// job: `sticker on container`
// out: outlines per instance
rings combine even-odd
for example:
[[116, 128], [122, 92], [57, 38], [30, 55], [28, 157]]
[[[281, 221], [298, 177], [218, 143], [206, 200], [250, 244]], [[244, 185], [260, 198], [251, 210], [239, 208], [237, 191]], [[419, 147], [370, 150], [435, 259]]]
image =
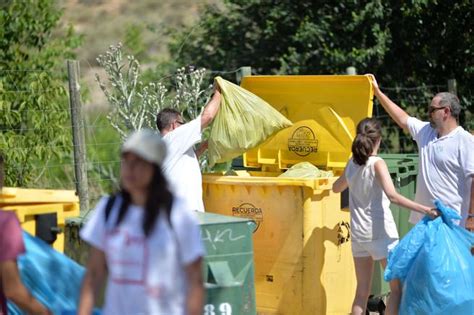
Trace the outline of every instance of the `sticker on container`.
[[288, 140], [288, 150], [302, 157], [307, 156], [312, 153], [318, 153], [318, 141], [315, 134], [312, 129], [306, 126], [303, 126], [296, 129]]
[[232, 208], [232, 215], [238, 217], [246, 218], [251, 219], [255, 222], [256, 226], [255, 230], [252, 232], [255, 233], [258, 229], [259, 227], [261, 222], [263, 222], [263, 213], [262, 208], [257, 207], [254, 205], [250, 203], [242, 203], [241, 205]]

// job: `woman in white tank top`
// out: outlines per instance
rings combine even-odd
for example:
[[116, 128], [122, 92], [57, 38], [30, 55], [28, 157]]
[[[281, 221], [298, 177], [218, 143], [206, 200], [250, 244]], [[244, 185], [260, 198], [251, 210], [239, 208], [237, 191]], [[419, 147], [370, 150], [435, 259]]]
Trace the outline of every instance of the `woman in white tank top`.
[[[390, 249], [398, 243], [398, 232], [390, 208], [390, 201], [403, 207], [429, 215], [433, 217], [437, 216], [437, 211], [412, 201], [397, 193], [392, 182], [386, 163], [377, 155], [381, 140], [381, 131], [380, 122], [372, 118], [366, 118], [357, 125], [357, 133], [352, 145], [353, 156], [349, 161], [342, 176], [333, 185], [333, 191], [339, 193], [349, 187], [349, 206], [351, 214], [352, 250], [356, 272], [357, 284], [356, 292], [352, 307], [352, 315], [366, 314], [366, 305], [370, 293], [374, 261], [380, 261], [384, 269], [387, 262], [386, 258]], [[398, 279], [390, 282], [391, 293], [387, 305], [387, 315], [397, 314], [401, 295], [401, 287]]]

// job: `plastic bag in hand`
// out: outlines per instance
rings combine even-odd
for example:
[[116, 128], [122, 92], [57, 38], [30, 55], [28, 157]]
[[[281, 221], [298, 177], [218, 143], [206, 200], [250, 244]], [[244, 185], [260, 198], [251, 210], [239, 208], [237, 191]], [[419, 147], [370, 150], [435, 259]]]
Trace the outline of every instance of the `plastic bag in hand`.
[[445, 206], [437, 200], [435, 204], [442, 215], [432, 221], [429, 217], [423, 218], [399, 243], [389, 255], [384, 277], [388, 281], [398, 278], [403, 284], [399, 315], [425, 314], [435, 315], [440, 314], [474, 314], [474, 258], [471, 254], [470, 249], [474, 244], [474, 234], [452, 222], [462, 218], [455, 211]]
[[[79, 298], [82, 280], [85, 270], [84, 268], [66, 256], [58, 252], [40, 239], [23, 232], [23, 237], [26, 249], [26, 253], [17, 259], [21, 280], [25, 286], [39, 302], [46, 306], [55, 315], [64, 314], [76, 309]], [[22, 311], [14, 304], [10, 302], [8, 304], [8, 314], [27, 314]], [[94, 314], [100, 314], [95, 311]]]

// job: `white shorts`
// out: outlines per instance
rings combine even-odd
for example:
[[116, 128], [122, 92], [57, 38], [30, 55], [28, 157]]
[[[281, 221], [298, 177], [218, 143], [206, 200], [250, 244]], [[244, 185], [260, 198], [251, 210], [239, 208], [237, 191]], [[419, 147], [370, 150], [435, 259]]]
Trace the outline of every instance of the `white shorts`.
[[373, 260], [381, 260], [387, 258], [389, 251], [393, 249], [397, 245], [399, 241], [398, 239], [392, 239], [388, 238], [386, 239], [382, 239], [364, 242], [359, 242], [352, 240], [351, 244], [353, 257], [372, 257]]

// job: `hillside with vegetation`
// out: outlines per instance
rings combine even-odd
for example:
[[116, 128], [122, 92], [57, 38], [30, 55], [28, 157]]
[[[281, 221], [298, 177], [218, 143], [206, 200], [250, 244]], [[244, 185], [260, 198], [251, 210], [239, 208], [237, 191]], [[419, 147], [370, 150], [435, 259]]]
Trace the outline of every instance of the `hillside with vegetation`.
[[137, 1], [117, 0], [59, 0], [58, 4], [64, 12], [61, 21], [62, 25], [72, 25], [76, 31], [82, 36], [82, 45], [76, 50], [77, 58], [81, 63], [81, 76], [88, 90], [88, 96], [85, 101], [92, 108], [101, 107], [107, 103], [95, 80], [95, 73], [103, 74], [103, 70], [99, 67], [96, 59], [100, 54], [104, 54], [109, 46], [122, 42], [126, 52], [133, 54], [140, 62], [143, 68], [153, 67], [174, 57], [169, 54], [168, 46], [172, 32], [194, 24], [198, 21], [200, 11], [207, 4], [220, 6], [221, 0], [182, 0], [166, 1], [144, 0]]

